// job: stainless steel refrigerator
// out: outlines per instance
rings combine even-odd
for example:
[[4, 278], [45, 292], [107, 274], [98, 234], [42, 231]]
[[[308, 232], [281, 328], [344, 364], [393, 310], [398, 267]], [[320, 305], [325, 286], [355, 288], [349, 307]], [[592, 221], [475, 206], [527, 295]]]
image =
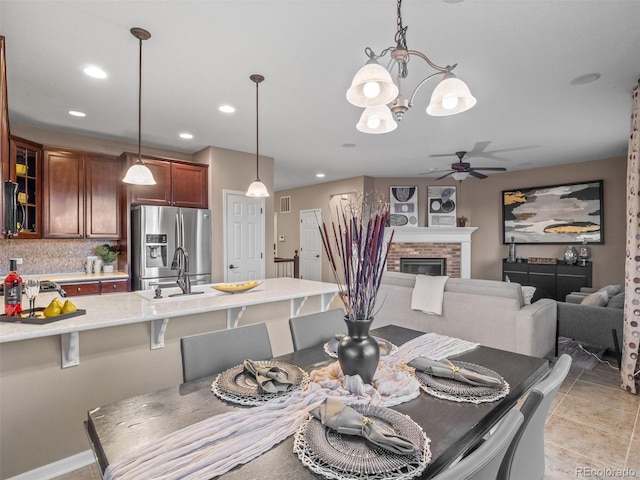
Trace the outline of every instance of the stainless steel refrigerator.
[[189, 277], [192, 285], [211, 283], [211, 211], [204, 209], [152, 206], [133, 206], [131, 212], [131, 227], [132, 243], [131, 247], [132, 283], [133, 290], [142, 290], [153, 289], [158, 286], [163, 287], [176, 286], [178, 270], [171, 270], [172, 261], [177, 248], [183, 246], [189, 256]]

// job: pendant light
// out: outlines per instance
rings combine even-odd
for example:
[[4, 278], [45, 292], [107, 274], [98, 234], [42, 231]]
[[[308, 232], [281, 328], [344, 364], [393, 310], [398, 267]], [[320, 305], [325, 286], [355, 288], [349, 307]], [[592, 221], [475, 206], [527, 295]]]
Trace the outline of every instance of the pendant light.
[[258, 87], [260, 82], [264, 81], [264, 76], [256, 74], [254, 74], [249, 77], [256, 85], [256, 179], [249, 187], [246, 193], [246, 196], [251, 197], [270, 197], [269, 193], [266, 187], [259, 177], [259, 120]]
[[130, 30], [133, 36], [139, 40], [139, 78], [138, 101], [138, 160], [128, 170], [123, 180], [124, 183], [139, 185], [155, 185], [156, 182], [149, 168], [143, 163], [141, 155], [141, 137], [142, 85], [142, 41], [148, 39], [152, 36], [148, 31], [141, 28], [134, 27]]

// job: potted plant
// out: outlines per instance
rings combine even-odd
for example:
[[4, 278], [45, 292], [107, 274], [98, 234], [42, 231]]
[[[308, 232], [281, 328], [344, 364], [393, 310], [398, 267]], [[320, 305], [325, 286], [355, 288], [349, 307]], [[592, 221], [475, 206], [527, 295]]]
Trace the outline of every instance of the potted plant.
[[114, 271], [114, 265], [117, 259], [119, 253], [119, 249], [117, 245], [102, 244], [95, 247], [94, 251], [96, 255], [100, 257], [104, 263], [103, 270], [106, 274]]
[[344, 375], [359, 375], [365, 383], [371, 383], [376, 370], [379, 358], [379, 345], [373, 337], [369, 337], [369, 330], [374, 318], [377, 295], [385, 268], [389, 249], [393, 236], [393, 231], [388, 242], [385, 242], [384, 233], [390, 217], [388, 204], [372, 195], [361, 195], [357, 200], [346, 202], [341, 211], [337, 210], [336, 215], [332, 218], [330, 231], [324, 224], [319, 228], [324, 247], [346, 311], [345, 319], [349, 334], [342, 339], [338, 348], [338, 359]]

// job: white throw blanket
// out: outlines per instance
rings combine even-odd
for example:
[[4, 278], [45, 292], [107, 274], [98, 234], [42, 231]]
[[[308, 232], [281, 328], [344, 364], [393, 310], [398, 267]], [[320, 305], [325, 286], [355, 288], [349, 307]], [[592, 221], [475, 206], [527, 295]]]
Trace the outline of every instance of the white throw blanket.
[[411, 308], [414, 310], [419, 310], [430, 315], [441, 315], [443, 302], [445, 285], [449, 277], [444, 276], [417, 275], [412, 295]]
[[337, 396], [347, 404], [371, 404], [383, 406], [392, 406], [416, 398], [420, 393], [420, 385], [413, 375], [413, 369], [405, 364], [421, 354], [437, 360], [475, 349], [479, 344], [432, 333], [427, 333], [400, 346], [397, 354], [382, 357], [373, 381], [374, 386], [363, 384], [359, 376], [344, 377], [337, 362], [310, 373], [311, 381], [305, 389], [270, 401], [261, 406], [237, 410], [211, 417], [135, 449], [107, 467], [104, 480], [158, 480], [206, 480], [223, 474], [239, 464], [245, 463], [262, 454], [294, 433], [308, 417], [308, 411], [320, 405], [327, 396]]

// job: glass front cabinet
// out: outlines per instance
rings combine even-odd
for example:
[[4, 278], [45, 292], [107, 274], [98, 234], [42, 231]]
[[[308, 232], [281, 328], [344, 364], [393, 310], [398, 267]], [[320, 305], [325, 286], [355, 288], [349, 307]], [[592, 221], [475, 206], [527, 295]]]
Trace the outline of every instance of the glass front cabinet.
[[18, 206], [17, 219], [19, 223], [19, 231], [18, 238], [40, 238], [42, 230], [41, 208], [42, 158], [42, 146], [16, 137], [10, 137], [10, 180], [18, 184], [18, 192], [17, 196]]

